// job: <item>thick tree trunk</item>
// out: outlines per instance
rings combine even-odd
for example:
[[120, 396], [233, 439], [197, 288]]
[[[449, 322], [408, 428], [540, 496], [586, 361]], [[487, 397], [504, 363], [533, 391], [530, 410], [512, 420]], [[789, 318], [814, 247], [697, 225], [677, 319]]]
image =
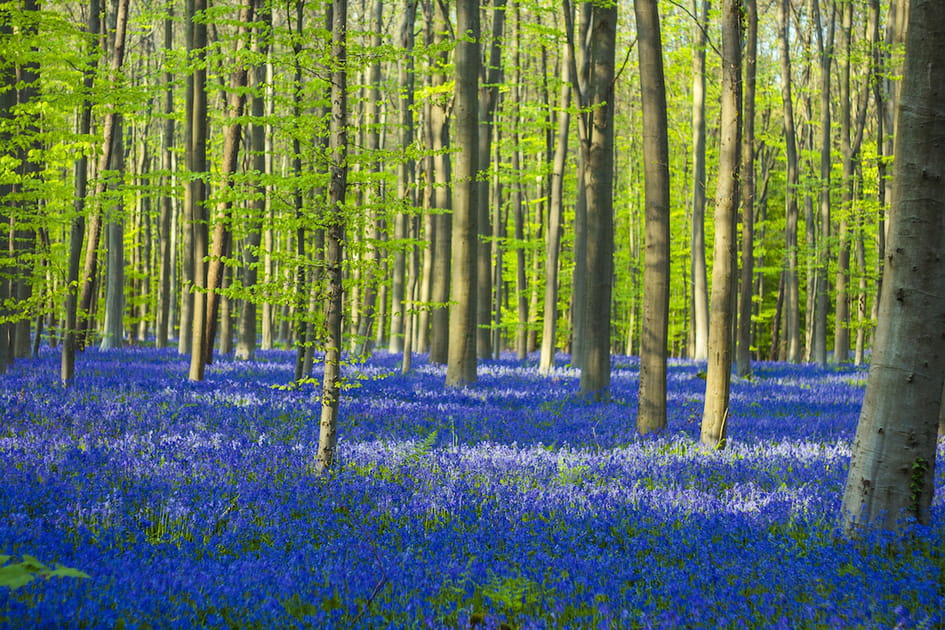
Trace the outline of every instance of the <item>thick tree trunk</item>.
[[454, 388], [477, 381], [477, 293], [478, 215], [479, 129], [478, 81], [480, 69], [480, 31], [479, 0], [458, 0], [455, 59], [455, 109], [457, 154], [454, 173], [453, 192], [452, 267], [449, 343], [446, 385]]
[[643, 135], [645, 190], [645, 236], [643, 306], [638, 415], [636, 423], [637, 430], [643, 434], [664, 429], [667, 423], [666, 404], [666, 385], [670, 268], [670, 241], [669, 218], [670, 214], [668, 128], [659, 16], [656, 0], [637, 0], [634, 4], [636, 13], [644, 130]]
[[723, 0], [721, 20], [722, 36], [722, 83], [720, 133], [720, 158], [716, 197], [712, 284], [711, 315], [705, 401], [701, 427], [700, 443], [711, 448], [725, 447], [729, 406], [732, 350], [733, 312], [735, 291], [736, 219], [739, 197], [741, 102], [741, 3], [737, 0]]
[[589, 62], [588, 103], [592, 107], [591, 132], [584, 174], [587, 199], [587, 271], [589, 279], [586, 304], [585, 359], [581, 367], [580, 394], [600, 400], [609, 396], [610, 374], [611, 303], [613, 275], [613, 188], [614, 91], [617, 9], [614, 4], [604, 7], [595, 5], [591, 18]]
[[940, 138], [945, 137], [945, 64], [939, 50], [945, 38], [945, 13], [933, 0], [911, 0], [904, 72], [897, 115], [894, 185], [894, 209], [891, 213], [883, 295], [881, 299], [877, 337], [841, 509], [843, 531], [851, 537], [867, 528], [897, 529], [913, 519], [928, 525], [933, 490], [937, 432], [945, 378], [945, 268], [942, 262], [945, 240], [945, 150]]
[[327, 336], [322, 387], [319, 442], [315, 466], [319, 472], [330, 470], [335, 462], [337, 443], [337, 421], [341, 386], [342, 310], [343, 300], [342, 277], [343, 247], [345, 227], [344, 211], [347, 183], [347, 0], [332, 0], [332, 49], [330, 143], [329, 152], [330, 176], [325, 259], [329, 296], [327, 302], [326, 327]]

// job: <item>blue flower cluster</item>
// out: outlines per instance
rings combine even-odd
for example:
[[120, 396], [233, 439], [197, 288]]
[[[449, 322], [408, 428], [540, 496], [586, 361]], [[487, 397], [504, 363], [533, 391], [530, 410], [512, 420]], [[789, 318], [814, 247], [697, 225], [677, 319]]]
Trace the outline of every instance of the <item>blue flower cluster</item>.
[[[346, 364], [337, 470], [324, 476], [315, 474], [320, 392], [311, 383], [292, 387], [292, 354], [276, 351], [261, 353], [255, 362], [217, 361], [200, 384], [186, 381], [187, 359], [171, 351], [132, 348], [105, 352], [88, 349], [80, 359], [78, 383], [67, 390], [57, 384], [57, 357], [21, 362], [0, 380], [0, 554], [58, 562], [91, 575], [89, 580], [54, 578], [0, 591], [0, 628], [327, 628], [908, 628], [945, 626], [945, 499], [935, 498], [931, 531], [895, 540], [879, 537], [852, 543], [838, 536], [837, 517], [866, 376], [865, 369], [757, 364], [753, 380], [733, 380], [727, 450], [706, 452], [697, 443], [705, 384], [694, 362], [672, 361], [669, 376], [669, 429], [661, 435], [642, 438], [635, 433], [637, 359], [614, 358], [611, 402], [592, 402], [576, 397], [578, 373], [567, 367], [539, 377], [534, 360], [484, 362], [476, 386], [445, 390], [443, 368], [422, 362], [407, 376], [397, 370], [398, 356], [379, 353], [367, 363]], [[935, 483], [945, 483], [941, 465]]]

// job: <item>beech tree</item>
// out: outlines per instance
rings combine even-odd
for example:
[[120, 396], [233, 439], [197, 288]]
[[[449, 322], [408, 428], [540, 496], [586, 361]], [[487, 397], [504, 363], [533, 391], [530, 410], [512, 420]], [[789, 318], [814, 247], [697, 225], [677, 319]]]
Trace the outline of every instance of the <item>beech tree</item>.
[[645, 242], [643, 290], [643, 314], [640, 365], [639, 403], [636, 427], [642, 434], [662, 430], [666, 425], [666, 382], [670, 279], [670, 212], [668, 128], [660, 23], [656, 0], [635, 0], [643, 121], [643, 140], [645, 183]]
[[720, 129], [720, 159], [715, 201], [715, 227], [711, 299], [711, 318], [709, 330], [706, 388], [700, 440], [703, 445], [715, 448], [725, 447], [729, 403], [734, 323], [733, 315], [735, 289], [736, 217], [739, 200], [739, 189], [741, 114], [741, 51], [742, 47], [741, 6], [739, 0], [723, 0], [721, 21], [722, 33], [722, 95]]
[[348, 171], [347, 156], [348, 147], [347, 126], [347, 0], [332, 0], [331, 7], [331, 112], [329, 128], [329, 170], [330, 174], [328, 208], [326, 223], [325, 261], [328, 290], [324, 368], [321, 391], [321, 406], [319, 440], [316, 462], [317, 471], [322, 472], [333, 468], [337, 447], [337, 422], [341, 384], [342, 313], [343, 301], [342, 269], [345, 226], [344, 218]]
[[477, 350], [477, 286], [478, 220], [479, 122], [478, 82], [480, 69], [480, 24], [478, 0], [458, 0], [457, 11], [455, 62], [455, 107], [456, 143], [459, 150], [456, 156], [453, 183], [452, 269], [448, 359], [446, 381], [447, 386], [457, 386], [476, 382]]
[[910, 0], [903, 80], [897, 110], [893, 198], [885, 260], [885, 269], [876, 340], [841, 508], [842, 529], [850, 537], [870, 528], [896, 529], [913, 519], [928, 525], [933, 489], [938, 423], [945, 381], [945, 265], [941, 259], [945, 246], [945, 144], [945, 61], [939, 51], [945, 38], [945, 14], [934, 0]]

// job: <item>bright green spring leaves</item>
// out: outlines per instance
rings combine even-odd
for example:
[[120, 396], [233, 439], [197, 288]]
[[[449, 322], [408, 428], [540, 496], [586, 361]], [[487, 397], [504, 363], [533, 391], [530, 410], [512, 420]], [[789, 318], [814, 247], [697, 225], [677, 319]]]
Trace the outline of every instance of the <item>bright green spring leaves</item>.
[[50, 568], [32, 556], [24, 554], [21, 562], [8, 564], [12, 556], [0, 554], [0, 587], [7, 587], [14, 589], [26, 585], [38, 577], [47, 579], [54, 576], [89, 579], [89, 575], [79, 570], [67, 567], [56, 562], [55, 568]]

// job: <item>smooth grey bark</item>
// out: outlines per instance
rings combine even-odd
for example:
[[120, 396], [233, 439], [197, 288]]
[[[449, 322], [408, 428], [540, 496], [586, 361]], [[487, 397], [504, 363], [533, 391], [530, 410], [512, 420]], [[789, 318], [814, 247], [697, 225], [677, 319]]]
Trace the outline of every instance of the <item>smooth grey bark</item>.
[[[432, 297], [430, 348], [429, 361], [435, 364], [446, 364], [448, 360], [449, 332], [449, 307], [451, 268], [452, 196], [450, 188], [452, 178], [450, 153], [450, 102], [441, 96], [432, 103], [431, 114], [433, 162], [434, 206], [437, 212], [434, 217], [435, 228], [432, 255]], [[442, 51], [435, 56], [440, 68], [447, 67], [448, 55], [445, 44], [452, 39], [452, 27], [449, 17], [448, 0], [435, 3], [432, 16], [434, 45]], [[434, 72], [432, 79], [434, 90], [444, 87], [448, 79], [443, 69]]]
[[558, 309], [558, 281], [563, 215], [563, 190], [564, 174], [568, 152], [568, 139], [570, 124], [571, 81], [570, 72], [573, 63], [569, 58], [570, 48], [566, 43], [562, 46], [561, 57], [561, 85], [558, 103], [557, 124], [557, 135], [551, 173], [551, 194], [549, 202], [548, 222], [545, 241], [545, 277], [541, 350], [539, 368], [539, 374], [548, 375], [553, 371], [556, 344]]
[[669, 218], [670, 212], [668, 128], [660, 27], [656, 0], [636, 0], [634, 4], [637, 24], [643, 118], [643, 137], [645, 192], [644, 264], [641, 353], [640, 360], [639, 404], [636, 425], [641, 434], [663, 430], [667, 425], [666, 393], [670, 266], [670, 241]]
[[[124, 241], [124, 209], [122, 205], [122, 194], [123, 188], [117, 181], [107, 201], [108, 206], [105, 211], [106, 222], [106, 258], [105, 315], [100, 350], [120, 348], [123, 344], [124, 332], [123, 320], [125, 279], [124, 268], [125, 264]], [[114, 130], [110, 169], [120, 177], [125, 168], [123, 133], [123, 122], [119, 117]]]
[[945, 245], [945, 145], [941, 141], [945, 134], [945, 61], [939, 52], [945, 37], [945, 14], [937, 1], [911, 0], [904, 72], [897, 112], [895, 150], [893, 208], [890, 218], [883, 294], [881, 300], [876, 340], [841, 508], [841, 523], [846, 536], [855, 537], [869, 529], [899, 529], [914, 519], [928, 525], [933, 492], [937, 434], [945, 376], [945, 266], [941, 261]]
[[711, 323], [709, 333], [705, 399], [701, 426], [700, 443], [711, 448], [724, 448], [726, 441], [731, 377], [733, 320], [734, 316], [736, 238], [741, 142], [741, 57], [742, 41], [740, 0], [723, 0], [721, 18], [722, 40], [722, 71], [719, 170], [715, 199], [714, 238], [711, 307]]
[[206, 351], [206, 306], [207, 266], [204, 260], [208, 253], [209, 236], [207, 200], [208, 175], [207, 150], [208, 121], [207, 114], [208, 102], [206, 90], [207, 72], [205, 63], [208, 40], [206, 23], [200, 18], [207, 7], [207, 0], [188, 0], [187, 20], [193, 24], [188, 50], [194, 64], [191, 74], [192, 98], [186, 115], [189, 121], [186, 153], [188, 157], [189, 185], [185, 200], [185, 212], [188, 218], [188, 228], [193, 232], [190, 252], [193, 267], [192, 274], [190, 321], [186, 323], [182, 318], [181, 327], [187, 326], [190, 331], [190, 360], [189, 379], [198, 381], [203, 379]]
[[799, 178], [796, 133], [793, 104], [790, 53], [789, 47], [790, 19], [790, 0], [782, 0], [779, 4], [779, 40], [782, 96], [787, 177], [785, 195], [785, 235], [784, 298], [786, 357], [787, 361], [798, 362], [801, 356], [798, 266], [798, 208], [797, 199]]
[[755, 167], [755, 105], [757, 54], [757, 35], [758, 23], [757, 6], [755, 0], [744, 0], [745, 24], [745, 44], [743, 56], [743, 89], [741, 168], [740, 166], [742, 224], [741, 269], [735, 361], [737, 375], [744, 378], [752, 374], [751, 361], [754, 272]]
[[480, 31], [479, 0], [457, 0], [457, 11], [454, 88], [456, 145], [459, 150], [456, 154], [453, 184], [453, 218], [451, 250], [452, 258], [451, 301], [449, 327], [449, 341], [446, 386], [457, 387], [473, 383], [477, 380], [477, 275], [479, 192], [477, 177], [479, 170], [479, 115]]
[[609, 397], [610, 375], [611, 304], [613, 275], [613, 160], [615, 96], [614, 86], [617, 16], [616, 4], [594, 5], [591, 16], [589, 56], [588, 103], [592, 109], [590, 141], [588, 147], [584, 177], [587, 200], [587, 265], [588, 281], [586, 301], [585, 359], [581, 367], [580, 394], [599, 400]]
[[704, 360], [708, 358], [709, 306], [705, 248], [706, 160], [705, 88], [706, 84], [706, 29], [708, 25], [709, 0], [692, 0], [698, 19], [693, 28], [694, 32], [692, 71], [692, 156], [693, 163], [692, 184], [692, 214], [690, 260], [692, 291], [692, 320], [694, 344], [690, 354], [694, 360]]
[[502, 54], [506, 11], [506, 0], [493, 0], [491, 41], [487, 60], [482, 64], [479, 91], [480, 124], [478, 149], [480, 177], [479, 181], [477, 219], [479, 234], [479, 242], [477, 256], [477, 319], [479, 327], [477, 333], [477, 357], [490, 358], [493, 353], [492, 335], [490, 328], [492, 321], [493, 258], [492, 231], [489, 188], [490, 181], [489, 176], [495, 114], [500, 97], [499, 84], [503, 81]]
[[327, 217], [325, 262], [328, 287], [326, 322], [326, 345], [322, 386], [319, 440], [316, 462], [316, 471], [323, 472], [332, 468], [335, 462], [337, 446], [337, 424], [341, 383], [340, 363], [342, 343], [343, 290], [342, 281], [343, 247], [345, 229], [344, 206], [346, 197], [347, 179], [347, 0], [332, 0], [332, 27], [331, 113], [329, 131], [330, 144], [329, 149], [329, 204]]
[[[60, 365], [60, 379], [63, 385], [69, 386], [75, 379], [75, 355], [77, 343], [79, 271], [82, 257], [82, 246], [85, 235], [85, 209], [88, 186], [88, 154], [83, 151], [77, 157], [74, 170], [75, 182], [74, 187], [73, 216], [70, 227], [69, 258], [67, 272], [67, 289], [65, 303], [65, 322]], [[97, 55], [91, 54], [88, 65], [83, 70], [83, 80], [82, 87], [83, 101], [80, 107], [78, 129], [79, 134], [86, 135], [91, 133], [92, 104], [90, 98], [95, 75], [97, 70]], [[94, 50], [98, 48], [98, 35], [101, 29], [99, 16], [101, 9], [100, 0], [92, 0], [89, 5], [89, 13], [85, 30], [90, 36], [90, 47]], [[5, 369], [6, 363], [3, 353], [5, 349], [3, 324], [0, 324], [0, 374]], [[0, 292], [6, 286], [5, 282], [0, 281]], [[4, 296], [0, 293], [0, 305]]]

